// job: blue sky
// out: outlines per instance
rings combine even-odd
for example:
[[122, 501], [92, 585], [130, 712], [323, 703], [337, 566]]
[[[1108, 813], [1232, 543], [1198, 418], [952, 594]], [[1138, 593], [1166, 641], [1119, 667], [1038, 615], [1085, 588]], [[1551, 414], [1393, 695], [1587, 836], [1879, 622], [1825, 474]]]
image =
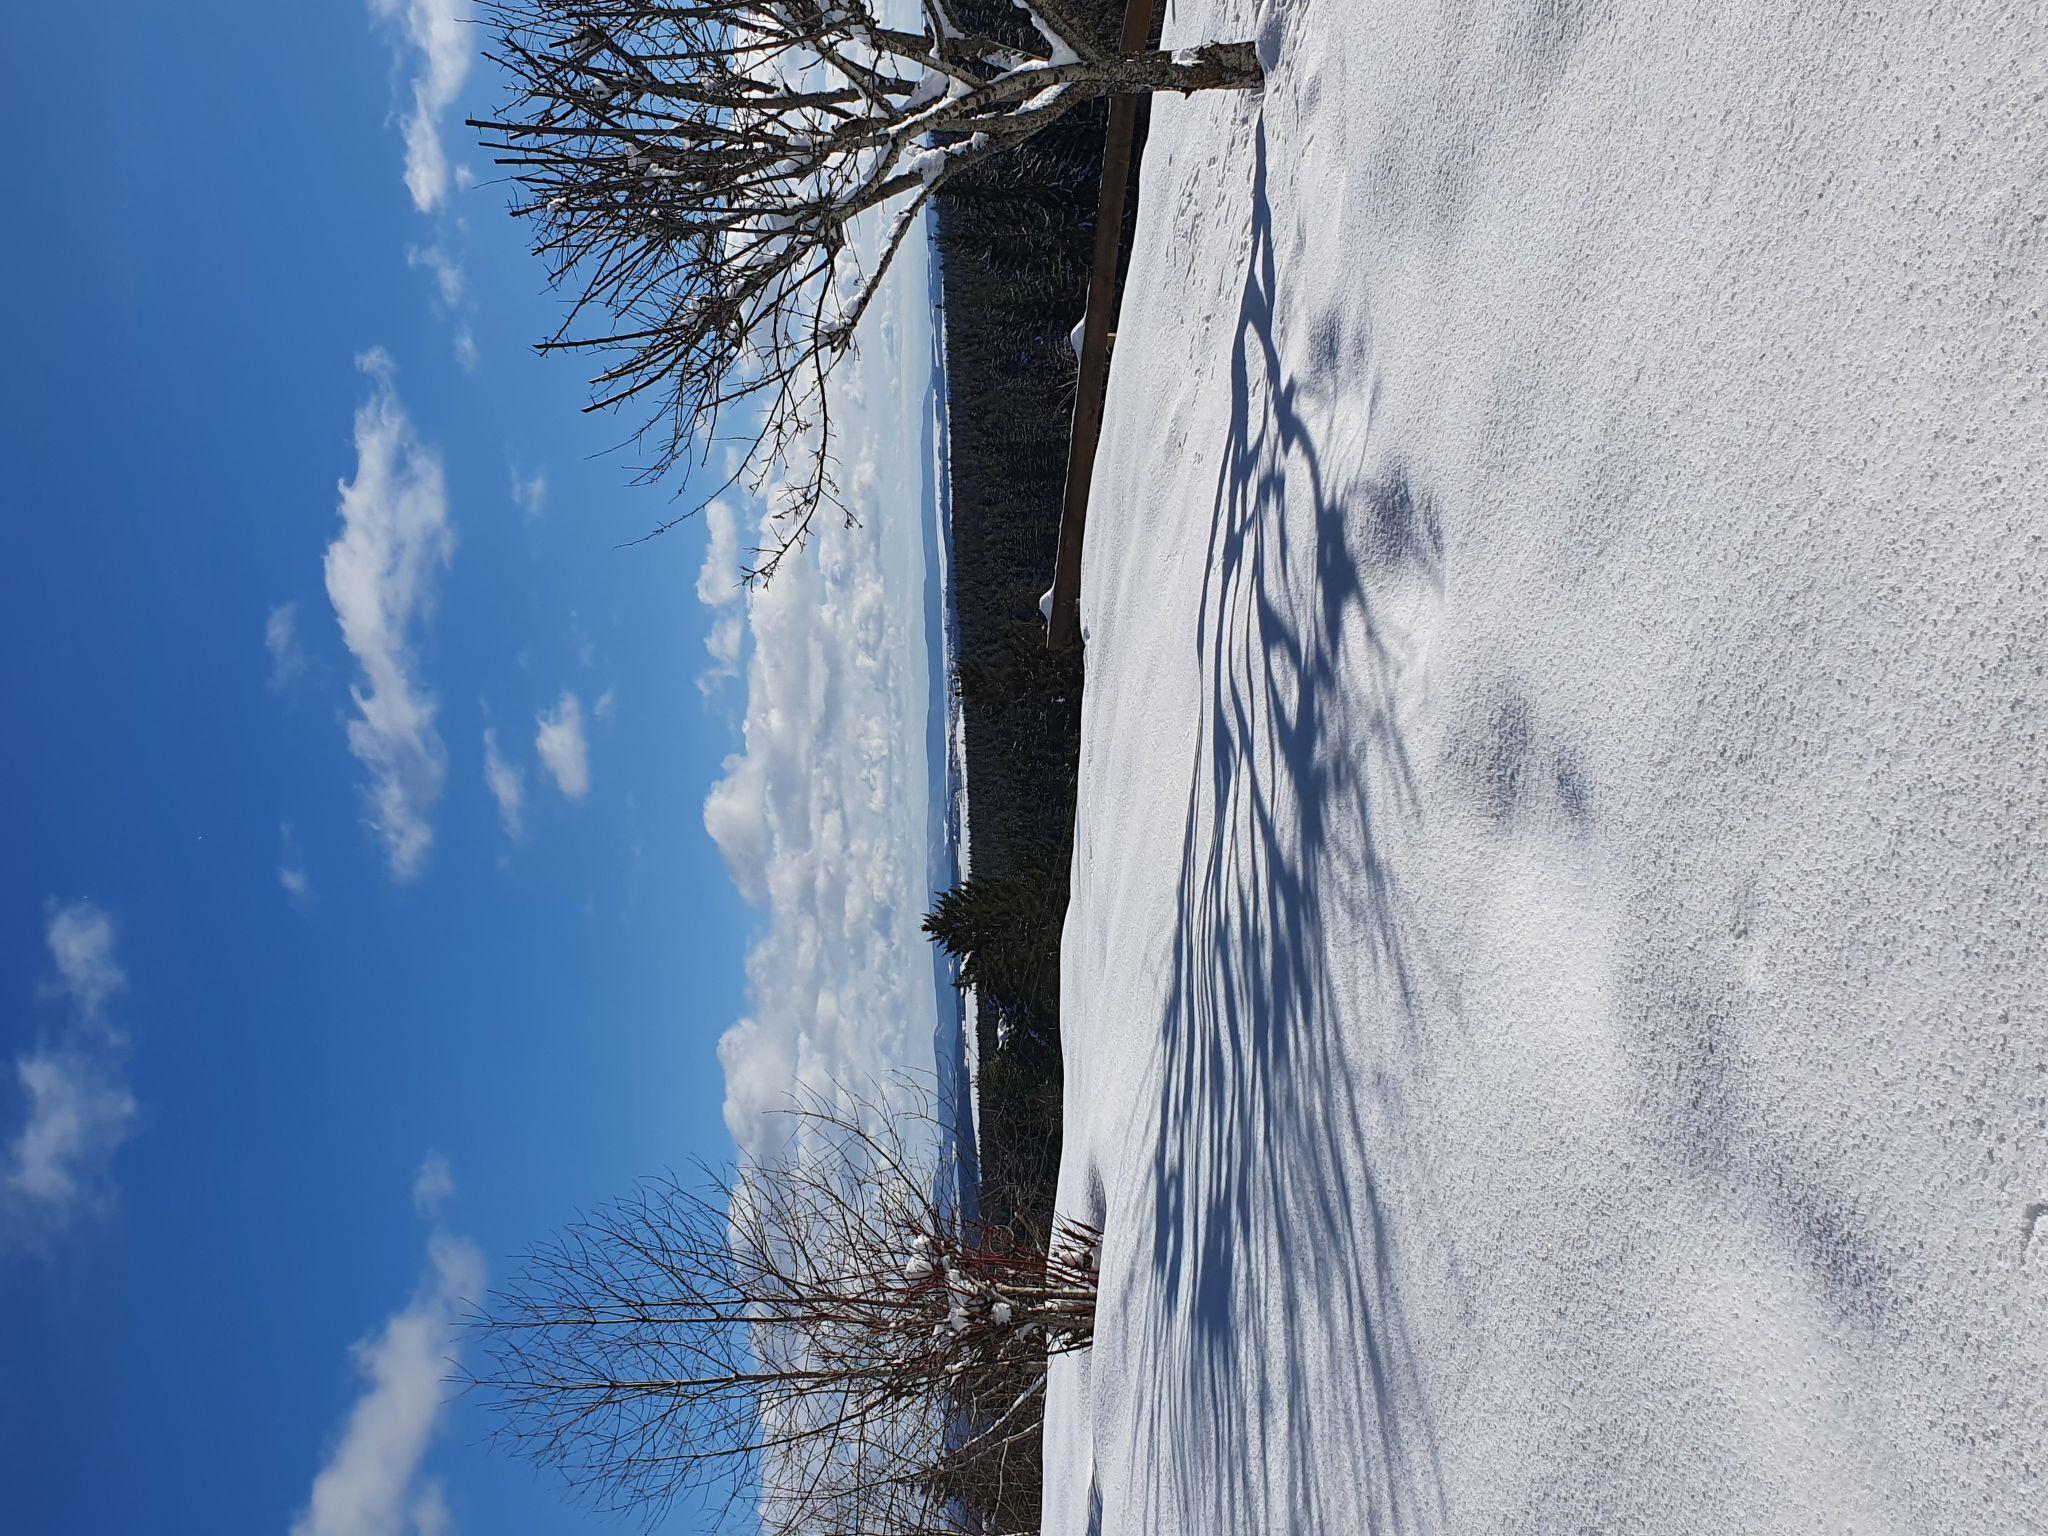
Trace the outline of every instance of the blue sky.
[[[487, 1456], [470, 1412], [422, 1386], [456, 1297], [553, 1224], [652, 1170], [722, 1155], [791, 1079], [915, 1061], [931, 959], [915, 938], [925, 861], [924, 672], [916, 533], [830, 541], [764, 602], [731, 597], [745, 506], [635, 550], [614, 547], [674, 510], [662, 491], [631, 486], [619, 421], [584, 417], [577, 370], [527, 350], [558, 312], [459, 123], [494, 85], [442, 0], [390, 5], [116, 4], [89, 19], [42, 7], [11, 18], [11, 118], [13, 234], [0, 253], [15, 318], [0, 410], [6, 438], [5, 839], [0, 886], [0, 1128], [8, 1159], [0, 1216], [0, 1465], [11, 1531], [569, 1531], [595, 1528], [521, 1465]], [[858, 494], [895, 496], [886, 465]]]

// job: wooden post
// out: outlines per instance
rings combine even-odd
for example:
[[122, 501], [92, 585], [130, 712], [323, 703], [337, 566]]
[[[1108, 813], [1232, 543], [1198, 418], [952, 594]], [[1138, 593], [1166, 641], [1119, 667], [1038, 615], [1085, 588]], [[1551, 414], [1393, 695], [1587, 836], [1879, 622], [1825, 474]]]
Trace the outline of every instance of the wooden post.
[[[1061, 650], [1081, 640], [1078, 604], [1088, 497], [1106, 401], [1109, 344], [1124, 212], [1130, 175], [1138, 97], [1123, 94], [1110, 99], [1092, 268], [1084, 318], [1077, 396], [1070, 441], [1048, 630], [1048, 647]], [[1128, 55], [1148, 47], [1161, 0], [1128, 0], [1121, 39], [1121, 50]]]

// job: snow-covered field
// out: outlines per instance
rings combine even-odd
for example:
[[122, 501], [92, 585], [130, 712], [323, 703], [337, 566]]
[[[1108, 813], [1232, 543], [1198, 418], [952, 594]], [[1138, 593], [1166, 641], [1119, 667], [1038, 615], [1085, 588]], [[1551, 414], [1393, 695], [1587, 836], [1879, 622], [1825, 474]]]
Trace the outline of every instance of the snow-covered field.
[[2048, 11], [2033, 0], [1912, 6], [1614, 3], [1175, 3], [1167, 41], [1256, 36], [1271, 69], [1266, 95], [1159, 104], [1093, 499], [1083, 598], [1089, 673], [1073, 903], [1065, 938], [1069, 1208], [1107, 1228], [1097, 1347], [1056, 1370], [1046, 1482], [1050, 1532], [1996, 1533], [2048, 1529], [2048, 816]]

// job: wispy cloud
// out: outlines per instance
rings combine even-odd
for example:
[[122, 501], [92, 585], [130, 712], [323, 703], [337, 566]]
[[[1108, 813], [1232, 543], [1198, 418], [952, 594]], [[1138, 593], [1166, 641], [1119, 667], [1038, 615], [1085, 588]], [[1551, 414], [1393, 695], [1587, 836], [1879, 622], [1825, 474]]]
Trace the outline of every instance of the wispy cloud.
[[744, 636], [744, 626], [741, 616], [735, 612], [715, 617], [705, 643], [713, 663], [697, 678], [700, 692], [710, 695], [723, 683], [737, 677]]
[[7, 1184], [10, 1193], [59, 1225], [66, 1223], [105, 1180], [114, 1151], [131, 1136], [138, 1107], [130, 1090], [116, 1078], [103, 1056], [57, 1046], [18, 1056], [14, 1065], [27, 1110], [24, 1126], [9, 1148]]
[[125, 1079], [126, 1038], [107, 1019], [109, 1000], [127, 984], [116, 956], [113, 923], [106, 912], [88, 901], [53, 907], [44, 934], [56, 978], [46, 992], [61, 998], [65, 1012], [61, 1025], [48, 1040], [15, 1057], [15, 1074], [25, 1102], [23, 1125], [6, 1150], [3, 1209], [10, 1236], [31, 1238], [68, 1224], [82, 1209], [111, 1199], [111, 1162], [116, 1151], [134, 1132], [138, 1105]]
[[437, 245], [424, 247], [409, 246], [407, 250], [407, 264], [414, 269], [425, 269], [433, 274], [441, 302], [449, 309], [453, 309], [461, 303], [465, 287], [464, 272], [459, 262], [452, 258]]
[[705, 506], [703, 517], [707, 532], [707, 547], [696, 588], [700, 601], [713, 608], [720, 608], [737, 603], [744, 596], [743, 575], [740, 565], [740, 534], [737, 514], [731, 504], [721, 499], [714, 499]]
[[598, 697], [592, 708], [593, 718], [600, 722], [609, 722], [615, 711], [615, 691], [608, 689]]
[[597, 665], [597, 648], [593, 638], [582, 624], [579, 613], [572, 609], [569, 615], [569, 630], [579, 665], [588, 671]]
[[355, 416], [356, 474], [340, 486], [341, 533], [325, 552], [325, 583], [344, 638], [362, 673], [351, 690], [357, 713], [347, 724], [350, 749], [371, 775], [365, 789], [369, 821], [381, 840], [393, 878], [411, 880], [423, 869], [433, 838], [429, 816], [445, 782], [446, 752], [434, 725], [436, 701], [417, 679], [411, 640], [412, 625], [431, 610], [435, 571], [451, 560], [454, 542], [440, 455], [421, 443], [393, 387], [394, 368], [388, 354], [377, 348], [357, 360], [374, 388]]
[[511, 470], [511, 496], [514, 503], [528, 518], [540, 517], [545, 510], [548, 491], [548, 483], [544, 472], [538, 472], [530, 477], [523, 476], [516, 467]]
[[478, 348], [472, 330], [465, 324], [458, 329], [453, 342], [453, 351], [456, 361], [466, 373], [475, 373], [478, 365]]
[[552, 710], [541, 712], [537, 717], [536, 753], [563, 795], [571, 799], [580, 799], [588, 793], [590, 785], [587, 741], [584, 733], [581, 706], [576, 693], [565, 691]]
[[294, 902], [305, 903], [311, 899], [312, 890], [309, 876], [305, 868], [303, 855], [289, 823], [280, 823], [280, 860], [278, 868], [278, 877], [281, 887]]
[[737, 516], [730, 503], [715, 499], [706, 506], [703, 514], [708, 534], [707, 549], [695, 589], [701, 602], [713, 611], [712, 626], [705, 643], [713, 664], [697, 677], [700, 691], [709, 697], [723, 682], [737, 677], [744, 636], [743, 603], [745, 592], [740, 564], [740, 542]]
[[96, 1028], [102, 1023], [108, 999], [126, 986], [126, 977], [116, 959], [114, 929], [108, 913], [89, 902], [78, 902], [54, 908], [46, 929], [46, 940], [57, 974], [57, 988], [69, 1000], [76, 1020]]
[[432, 213], [446, 201], [453, 175], [440, 135], [440, 121], [461, 89], [474, 56], [468, 22], [469, 8], [464, 0], [370, 0], [371, 12], [385, 28], [401, 67], [410, 70], [411, 108], [402, 116], [405, 145], [405, 182], [417, 209]]
[[515, 840], [521, 837], [523, 830], [524, 775], [522, 770], [508, 762], [500, 752], [494, 728], [486, 727], [483, 733], [484, 773], [486, 784], [496, 804], [504, 831]]
[[[486, 1271], [479, 1251], [468, 1241], [436, 1231], [428, 1240], [426, 1270], [411, 1301], [351, 1351], [364, 1385], [324, 1466], [314, 1478], [308, 1503], [291, 1527], [292, 1536], [448, 1536], [453, 1526], [439, 1481], [421, 1476], [421, 1468], [450, 1394], [446, 1378], [460, 1347], [463, 1310], [482, 1299]], [[436, 1208], [454, 1189], [445, 1163], [430, 1156], [414, 1185], [416, 1206], [422, 1185], [431, 1183]]]
[[451, 1168], [445, 1157], [437, 1152], [430, 1152], [423, 1161], [415, 1177], [412, 1193], [415, 1210], [422, 1216], [431, 1218], [438, 1216], [441, 1206], [455, 1194]]
[[273, 692], [284, 692], [305, 671], [305, 656], [297, 629], [298, 603], [287, 602], [272, 609], [265, 620], [264, 643], [270, 659], [269, 686]]
[[446, 1503], [444, 1489], [439, 1479], [424, 1482], [409, 1512], [412, 1528], [412, 1536], [452, 1536], [455, 1529], [452, 1515]]

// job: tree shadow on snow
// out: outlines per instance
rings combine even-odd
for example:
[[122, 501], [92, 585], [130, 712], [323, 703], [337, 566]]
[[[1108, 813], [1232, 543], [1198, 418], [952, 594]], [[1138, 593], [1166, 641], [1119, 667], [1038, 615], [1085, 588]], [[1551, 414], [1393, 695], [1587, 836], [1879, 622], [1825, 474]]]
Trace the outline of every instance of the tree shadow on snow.
[[[1397, 924], [1397, 882], [1381, 856], [1387, 818], [1415, 814], [1414, 784], [1393, 712], [1391, 654], [1369, 597], [1382, 580], [1439, 580], [1440, 548], [1429, 506], [1400, 475], [1337, 487], [1301, 414], [1300, 379], [1285, 371], [1273, 329], [1276, 268], [1263, 125], [1257, 134], [1250, 256], [1235, 333], [1230, 430], [1219, 477], [1197, 644], [1203, 676], [1162, 1048], [1163, 1102], [1153, 1172], [1156, 1223], [1145, 1360], [1161, 1374], [1164, 1391], [1138, 1401], [1132, 1496], [1154, 1529], [1398, 1533], [1442, 1528], [1440, 1485], [1396, 1293], [1393, 1240], [1380, 1199], [1362, 1089], [1385, 1105], [1388, 1086], [1356, 1083], [1340, 1049], [1340, 1031], [1404, 1028], [1412, 991]], [[1387, 1019], [1343, 1018], [1328, 948], [1332, 935], [1370, 951], [1338, 958], [1386, 1003]]]

